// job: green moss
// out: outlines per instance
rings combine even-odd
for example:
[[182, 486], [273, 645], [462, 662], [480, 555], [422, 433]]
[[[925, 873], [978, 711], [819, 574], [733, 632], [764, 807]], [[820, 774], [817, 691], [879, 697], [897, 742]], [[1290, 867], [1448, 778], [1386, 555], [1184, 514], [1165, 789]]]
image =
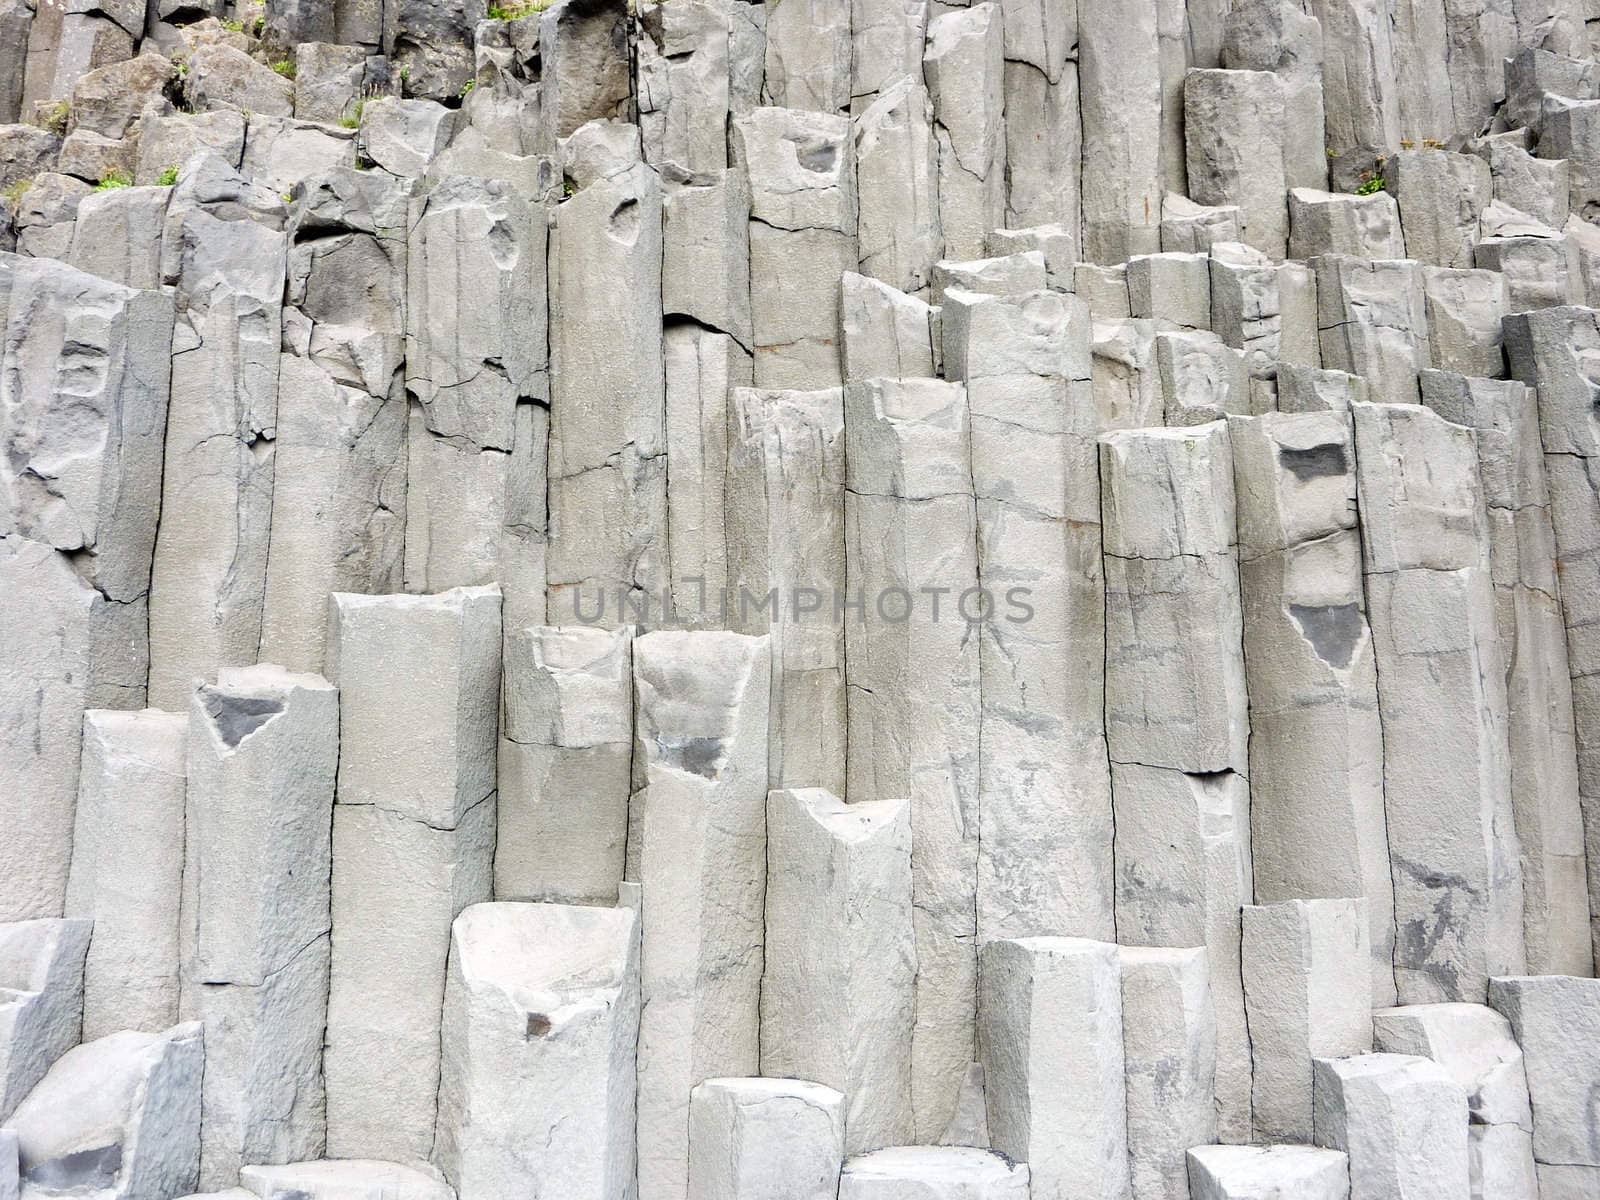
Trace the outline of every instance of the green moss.
[[132, 186], [134, 181], [132, 176], [125, 171], [113, 170], [100, 179], [96, 187], [96, 191], [104, 191]]
[[521, 0], [521, 2], [489, 5], [486, 15], [491, 20], [507, 21], [516, 20], [545, 10], [554, 0]]
[[273, 63], [271, 68], [274, 72], [287, 79], [293, 80], [296, 76], [297, 68], [294, 62], [288, 59], [284, 59]]
[[351, 129], [359, 128], [366, 98], [362, 97], [357, 100], [354, 108], [350, 114], [340, 119], [339, 124], [342, 128]]
[[230, 19], [221, 19], [220, 24], [223, 29], [232, 32], [244, 33], [244, 27], [241, 21]]
[[66, 136], [70, 110], [70, 101], [61, 100], [50, 108], [39, 112], [36, 119], [39, 126], [59, 137]]
[[19, 208], [25, 194], [33, 184], [33, 178], [16, 180], [0, 192], [0, 198], [14, 211]]
[[178, 168], [174, 165], [169, 165], [162, 170], [157, 180], [157, 185], [167, 187], [175, 186], [178, 176]]
[[1380, 173], [1363, 181], [1355, 190], [1355, 194], [1361, 196], [1368, 196], [1383, 191], [1386, 186], [1386, 180]]

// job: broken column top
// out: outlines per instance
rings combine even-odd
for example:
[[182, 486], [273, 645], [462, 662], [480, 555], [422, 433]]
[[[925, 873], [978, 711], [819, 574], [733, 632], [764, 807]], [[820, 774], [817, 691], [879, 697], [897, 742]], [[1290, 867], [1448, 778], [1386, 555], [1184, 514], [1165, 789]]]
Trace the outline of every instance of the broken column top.
[[253, 1195], [263, 1200], [454, 1200], [455, 1193], [447, 1184], [427, 1171], [391, 1162], [361, 1159], [345, 1160], [317, 1160], [277, 1165], [245, 1165], [240, 1172], [240, 1181], [246, 1196]]
[[470, 905], [453, 921], [452, 939], [462, 975], [468, 986], [489, 986], [504, 992], [512, 1003], [528, 1010], [529, 1035], [554, 1036], [551, 1029], [585, 1006], [588, 994], [624, 987], [636, 935], [636, 914], [630, 909], [543, 903], [491, 902]]
[[987, 1150], [967, 1147], [913, 1146], [882, 1149], [846, 1160], [840, 1182], [839, 1200], [1029, 1200], [1029, 1170], [1026, 1164], [1014, 1164]]
[[508, 631], [504, 644], [504, 734], [513, 741], [565, 747], [585, 747], [627, 741], [631, 736], [631, 670], [630, 649], [633, 627], [610, 629], [586, 626], [544, 626]]
[[849, 120], [844, 116], [800, 110], [768, 107], [755, 110], [735, 120], [734, 127], [740, 158], [750, 176], [751, 218], [782, 229], [826, 229], [854, 235], [857, 223], [855, 173]]
[[1229, 429], [1234, 458], [1239, 547], [1242, 559], [1247, 560], [1356, 527], [1353, 432], [1348, 414], [1336, 410], [1230, 418]]
[[845, 389], [847, 489], [858, 495], [894, 496], [906, 499], [927, 499], [945, 495], [971, 493], [968, 410], [965, 387], [936, 379], [872, 379], [849, 384]]
[[1106, 554], [1123, 557], [1155, 559], [1226, 553], [1235, 543], [1235, 505], [1231, 446], [1226, 423], [1220, 421], [1192, 427], [1119, 430], [1100, 437]]
[[1357, 403], [1353, 404], [1364, 559], [1368, 571], [1378, 573], [1411, 568], [1460, 569], [1486, 563], [1487, 550], [1475, 436], [1471, 430], [1449, 423], [1426, 407], [1410, 404]]

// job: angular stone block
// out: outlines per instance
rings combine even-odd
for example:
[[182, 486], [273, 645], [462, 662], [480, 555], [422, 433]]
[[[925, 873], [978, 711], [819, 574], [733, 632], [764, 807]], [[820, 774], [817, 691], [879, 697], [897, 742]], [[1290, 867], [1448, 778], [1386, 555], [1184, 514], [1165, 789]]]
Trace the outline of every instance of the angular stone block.
[[[1255, 899], [1260, 903], [1337, 896], [1364, 898], [1372, 957], [1372, 999], [1384, 1005], [1393, 1001], [1393, 891], [1383, 792], [1383, 748], [1372, 637], [1367, 621], [1355, 507], [1355, 446], [1350, 418], [1344, 411], [1305, 411], [1230, 420], [1240, 545], [1244, 654], [1251, 701], [1250, 817]], [[1280, 369], [1280, 406], [1296, 375]]]
[[1240, 968], [1240, 906], [1251, 898], [1248, 786], [1244, 776], [1233, 772], [1194, 773], [1113, 762], [1112, 777], [1116, 822], [1115, 851], [1117, 932], [1123, 943], [1153, 947], [1206, 946], [1216, 1032], [1216, 1066], [1214, 1078], [1218, 1136], [1242, 1142], [1250, 1136], [1251, 1057]]
[[453, 920], [468, 906], [490, 899], [496, 810], [491, 800], [468, 809], [453, 828], [439, 829], [378, 804], [343, 803], [334, 809], [332, 898], [333, 930], [326, 1044], [328, 1153], [340, 1157], [375, 1158], [414, 1165], [427, 1162], [434, 1143], [440, 1078], [441, 1021]]
[[[1396, 198], [1405, 241], [1405, 257], [1438, 267], [1469, 268], [1473, 265], [1473, 248], [1479, 237], [1479, 217], [1493, 196], [1489, 164], [1474, 155], [1452, 153], [1437, 149], [1403, 150], [1384, 161], [1383, 170], [1387, 190]], [[1370, 254], [1375, 258], [1400, 258], [1400, 254]]]
[[1595, 997], [1600, 994], [1600, 981], [1560, 976], [1525, 976], [1493, 979], [1489, 988], [1489, 1003], [1507, 1019], [1522, 1051], [1533, 1118], [1533, 1153], [1540, 1163], [1600, 1166], [1593, 1136], [1592, 1084], [1600, 1058], [1600, 1025], [1596, 1019]]
[[124, 1031], [75, 1047], [62, 1056], [28, 1097], [6, 1120], [16, 1139], [17, 1163], [24, 1194], [50, 1194], [70, 1191], [115, 1200], [134, 1200], [139, 1196], [185, 1194], [195, 1189], [201, 1157], [201, 1079], [206, 1059], [201, 1026], [191, 1022], [160, 1033]]
[[964, 378], [971, 412], [973, 477], [977, 500], [979, 598], [975, 607], [957, 596], [957, 616], [980, 619], [979, 663], [984, 695], [980, 719], [987, 752], [980, 767], [979, 939], [1054, 933], [1111, 937], [1110, 804], [1100, 674], [1104, 658], [1104, 604], [1095, 462], [1098, 421], [1092, 401], [1089, 321], [1080, 300], [1041, 290], [1019, 296], [980, 296], [954, 288], [944, 297], [943, 326], [947, 376]]
[[1314, 1060], [1314, 1113], [1316, 1144], [1348, 1155], [1351, 1200], [1378, 1200], [1383, 1197], [1459, 1198], [1468, 1194], [1466, 1099], [1464, 1091], [1443, 1068], [1429, 1060], [1405, 1055], [1367, 1054], [1347, 1058]]
[[692, 1092], [688, 1197], [692, 1200], [740, 1200], [746, 1196], [781, 1194], [799, 1200], [832, 1200], [837, 1196], [845, 1146], [845, 1096], [820, 1084], [797, 1079], [723, 1078], [706, 1080]]
[[339, 743], [339, 695], [325, 679], [264, 665], [219, 671], [218, 684], [197, 687], [189, 707], [184, 882], [179, 940], [182, 972], [181, 1011], [205, 1021], [206, 1059], [200, 1186], [217, 1186], [233, 1178], [241, 1163], [287, 1161], [317, 1156], [322, 1152], [324, 1107], [321, 1053], [328, 978], [330, 820]]
[[1342, 254], [1371, 259], [1392, 259], [1405, 257], [1399, 212], [1394, 197], [1383, 190], [1365, 196], [1346, 193], [1333, 193], [1298, 187], [1289, 192], [1288, 207], [1290, 228], [1289, 253], [1293, 258], [1308, 259], [1321, 254]]
[[1368, 1053], [1372, 1048], [1371, 953], [1364, 902], [1358, 899], [1290, 900], [1243, 909], [1242, 964], [1247, 1018], [1253, 1059], [1252, 1122], [1256, 1140], [1264, 1142], [1307, 1142], [1312, 1134], [1312, 1060]]
[[262, 1200], [291, 1200], [295, 1194], [321, 1200], [449, 1200], [453, 1192], [432, 1168], [420, 1169], [377, 1160], [343, 1159], [313, 1161], [279, 1165], [248, 1165], [240, 1169], [241, 1188], [215, 1194], [241, 1200], [254, 1196]]
[[497, 800], [498, 826], [494, 863], [496, 898], [596, 904], [613, 903], [624, 872], [633, 729], [631, 653], [631, 631], [572, 626], [515, 629], [505, 637], [503, 682], [504, 716], [499, 745]]
[[1005, 224], [1005, 188], [1004, 55], [1001, 7], [983, 4], [945, 12], [930, 21], [922, 68], [931, 99], [938, 154], [938, 210], [943, 233], [945, 259], [967, 259], [981, 256], [987, 231]]
[[771, 791], [767, 802], [768, 874], [765, 929], [765, 964], [761, 993], [761, 1070], [772, 1076], [815, 1080], [842, 1093], [846, 1149], [853, 1154], [905, 1143], [913, 1131], [910, 1096], [915, 967], [913, 936], [910, 811], [906, 800], [858, 801], [848, 806], [823, 789]]
[[1350, 1190], [1347, 1156], [1340, 1152], [1299, 1145], [1255, 1146], [1214, 1145], [1190, 1148], [1187, 1157], [1190, 1190], [1193, 1200], [1306, 1200], [1349, 1200]]
[[1078, 14], [1080, 102], [1083, 146], [1081, 256], [1090, 263], [1119, 264], [1134, 255], [1161, 250], [1163, 142], [1163, 83], [1157, 4], [1150, 0], [1120, 0], [1113, 4], [1082, 6]]
[[1240, 240], [1274, 259], [1283, 258], [1290, 229], [1285, 201], [1284, 148], [1291, 131], [1286, 128], [1283, 86], [1276, 74], [1264, 71], [1194, 69], [1185, 74], [1183, 118], [1189, 196], [1206, 205], [1235, 205], [1239, 208]]
[[1417, 263], [1403, 260], [1364, 261], [1343, 255], [1322, 255], [1311, 261], [1316, 273], [1319, 336], [1323, 366], [1366, 377], [1374, 400], [1397, 404], [1416, 404], [1417, 373], [1431, 361], [1421, 267]]
[[[564, 624], [572, 607], [571, 593], [659, 593], [669, 580], [666, 539], [665, 392], [662, 322], [662, 197], [655, 171], [636, 163], [620, 173], [590, 182], [558, 206], [553, 237], [552, 380], [549, 450], [550, 540], [548, 571], [548, 620]], [[618, 340], [618, 329], [631, 331], [627, 339]], [[605, 623], [623, 624], [620, 614]], [[592, 286], [600, 278], [610, 286]]]
[[431, 596], [335, 594], [329, 603], [328, 673], [340, 690], [339, 804], [373, 805], [437, 829], [454, 829], [463, 816], [495, 793], [495, 750], [500, 684], [501, 601], [497, 587], [458, 588]]
[[1112, 760], [1202, 772], [1244, 770], [1247, 728], [1234, 525], [1234, 491], [1227, 425], [1219, 422], [1189, 428], [1116, 431], [1100, 438], [1107, 591], [1107, 729]]
[[999, 1155], [975, 1147], [915, 1146], [884, 1149], [847, 1160], [840, 1178], [839, 1200], [1027, 1200], [1030, 1194], [1028, 1164], [1012, 1164]]
[[1511, 811], [1504, 658], [1496, 624], [1483, 503], [1472, 434], [1417, 405], [1353, 405], [1363, 550], [1384, 738], [1385, 809], [1395, 884], [1396, 980], [1401, 1003], [1479, 999], [1490, 977], [1524, 962], [1521, 873]]
[[259, 650], [268, 554], [277, 403], [287, 242], [284, 207], [277, 193], [246, 181], [226, 160], [210, 153], [188, 162], [169, 201], [162, 250], [162, 279], [175, 285], [181, 318], [173, 329], [171, 387], [158, 533], [150, 585], [150, 704], [170, 711], [186, 706], [194, 677], [211, 677], [219, 667], [255, 663]]
[[491, 1198], [525, 1195], [527, 1189], [564, 1196], [620, 1200], [632, 1194], [635, 1157], [635, 1049], [639, 1019], [638, 918], [631, 910], [546, 904], [493, 903], [469, 906], [453, 923], [441, 1032], [442, 1048], [435, 1160], [458, 1193]]
[[34, 919], [0, 925], [0, 964], [6, 1001], [0, 1008], [0, 1112], [6, 1120], [51, 1068], [52, 1064], [80, 1041], [83, 1006], [83, 971], [92, 925], [84, 919]]
[[1532, 1148], [1532, 1120], [1522, 1053], [1505, 1018], [1488, 1007], [1470, 1004], [1437, 1004], [1377, 1010], [1372, 1018], [1376, 1049], [1387, 1053], [1415, 1055], [1431, 1059], [1445, 1069], [1467, 1093], [1469, 1114], [1469, 1173], [1473, 1200], [1487, 1200], [1502, 1196], [1510, 1200], [1535, 1200], [1540, 1195]]
[[845, 272], [841, 282], [840, 317], [840, 351], [843, 379], [848, 383], [875, 377], [932, 377], [935, 373], [935, 349], [931, 325], [937, 311], [922, 301], [853, 272]]
[[906, 76], [886, 88], [852, 122], [859, 205], [858, 236], [861, 274], [908, 293], [918, 293], [927, 286], [933, 262], [945, 256], [945, 238], [940, 212], [939, 144], [934, 133], [933, 105], [926, 89]]
[[1046, 937], [988, 941], [982, 951], [979, 1035], [992, 1146], [1014, 1162], [1027, 1162], [1033, 1196], [1060, 1200], [1076, 1195], [1118, 1196], [1128, 1194], [1129, 1172], [1121, 971], [1116, 945], [1082, 939]]

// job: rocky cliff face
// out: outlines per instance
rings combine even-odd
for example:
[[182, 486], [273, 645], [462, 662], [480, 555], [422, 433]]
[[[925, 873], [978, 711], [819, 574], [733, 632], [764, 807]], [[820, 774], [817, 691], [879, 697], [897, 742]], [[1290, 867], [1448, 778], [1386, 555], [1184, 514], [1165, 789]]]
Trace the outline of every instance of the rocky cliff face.
[[1600, 1196], [1600, 649], [1600, 31], [1574, 0], [993, 0], [539, 1], [486, 8], [476, 0], [0, 0], [0, 1200], [176, 1200], [195, 1191], [282, 1200], [1553, 1200]]

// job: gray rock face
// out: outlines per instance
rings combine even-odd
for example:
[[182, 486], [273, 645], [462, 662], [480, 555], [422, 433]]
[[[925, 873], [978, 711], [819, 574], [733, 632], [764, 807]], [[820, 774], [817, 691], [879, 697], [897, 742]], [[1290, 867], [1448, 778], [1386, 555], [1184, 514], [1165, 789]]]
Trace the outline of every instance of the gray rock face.
[[1597, 985], [1594, 980], [1554, 976], [1527, 976], [1494, 979], [1489, 986], [1489, 1003], [1508, 1020], [1521, 1051], [1532, 1109], [1533, 1154], [1540, 1163], [1598, 1166], [1592, 1137], [1586, 1085], [1579, 1081], [1592, 1079], [1600, 1040], [1596, 1036], [1594, 997]]
[[[1240, 553], [1244, 654], [1251, 704], [1250, 817], [1255, 899], [1263, 905], [1337, 895], [1365, 899], [1374, 1004], [1393, 1000], [1394, 909], [1383, 788], [1383, 736], [1380, 728], [1374, 646], [1366, 611], [1356, 519], [1355, 443], [1349, 418], [1344, 411], [1304, 411], [1230, 420]], [[1285, 409], [1286, 376], [1279, 371], [1279, 402]]]
[[206, 1048], [200, 1163], [201, 1187], [225, 1185], [243, 1163], [297, 1160], [321, 1155], [324, 1137], [322, 1050], [329, 956], [329, 832], [339, 739], [337, 690], [319, 676], [292, 674], [274, 665], [220, 670], [217, 684], [196, 687], [189, 706], [184, 885], [180, 917], [181, 1013], [204, 1021]]
[[774, 1192], [794, 1196], [798, 1200], [829, 1200], [837, 1195], [844, 1152], [844, 1096], [817, 1083], [792, 1079], [708, 1079], [692, 1092], [691, 1145], [688, 1195], [694, 1200], [736, 1200], [741, 1196]]
[[0, 813], [12, 831], [0, 853], [7, 881], [0, 889], [0, 915], [12, 920], [61, 915], [70, 857], [82, 714], [85, 707], [139, 708], [144, 704], [149, 655], [146, 622], [157, 514], [148, 500], [159, 486], [169, 384], [164, 359], [171, 349], [172, 299], [106, 282], [47, 259], [0, 256], [6, 360], [12, 364], [0, 402], [0, 441], [5, 449], [0, 474], [0, 562], [20, 620], [4, 638], [6, 662], [17, 683], [4, 689], [0, 741], [14, 774]]
[[[1521, 873], [1511, 807], [1503, 647], [1498, 636], [1473, 438], [1419, 406], [1353, 404], [1363, 551], [1384, 736], [1385, 808], [1395, 885], [1396, 979], [1401, 1003], [1478, 1000], [1490, 978], [1524, 962]], [[1441, 804], [1454, 814], [1447, 822], [1460, 836], [1440, 838]], [[1447, 777], [1454, 768], [1464, 773], [1453, 783]]]
[[0, 963], [4, 968], [5, 1003], [0, 1011], [0, 1110], [8, 1119], [60, 1057], [80, 1041], [83, 1006], [84, 963], [91, 932], [91, 921], [80, 919], [37, 919], [9, 922], [0, 928]]
[[[871, 381], [845, 388], [846, 471], [845, 528], [847, 600], [860, 602], [862, 619], [846, 623], [849, 745], [849, 794], [861, 797], [911, 797], [913, 894], [918, 976], [912, 1083], [914, 1126], [918, 1142], [937, 1138], [948, 1122], [975, 1046], [978, 811], [979, 652], [958, 599], [979, 584], [971, 458], [971, 428], [965, 388], [942, 381]], [[949, 596], [936, 615], [931, 600]]]
[[189, 160], [169, 203], [162, 247], [162, 278], [175, 287], [180, 315], [172, 337], [174, 351], [161, 509], [170, 515], [158, 532], [150, 587], [151, 703], [172, 709], [185, 702], [192, 678], [253, 661], [259, 648], [269, 537], [287, 240], [279, 197], [244, 179], [224, 160], [209, 154]]
[[645, 900], [641, 970], [638, 1118], [640, 1195], [689, 1196], [692, 1088], [711, 1077], [754, 1075], [759, 1068], [759, 998], [761, 993], [763, 901], [767, 874], [765, 818], [770, 667], [769, 639], [722, 632], [657, 631], [634, 643], [637, 732], [647, 786], [633, 812], [643, 828], [639, 878]]
[[1318, 1145], [1342, 1151], [1348, 1156], [1351, 1200], [1393, 1195], [1457, 1197], [1468, 1194], [1468, 1164], [1465, 1090], [1441, 1067], [1428, 1059], [1397, 1054], [1366, 1054], [1345, 1058], [1315, 1060], [1315, 1136]]
[[159, 1032], [176, 1023], [179, 1005], [179, 903], [184, 860], [187, 716], [172, 713], [90, 710], [84, 714], [83, 753], [65, 912], [94, 920], [95, 931], [83, 969], [83, 1035], [89, 1041], [126, 1029]]

